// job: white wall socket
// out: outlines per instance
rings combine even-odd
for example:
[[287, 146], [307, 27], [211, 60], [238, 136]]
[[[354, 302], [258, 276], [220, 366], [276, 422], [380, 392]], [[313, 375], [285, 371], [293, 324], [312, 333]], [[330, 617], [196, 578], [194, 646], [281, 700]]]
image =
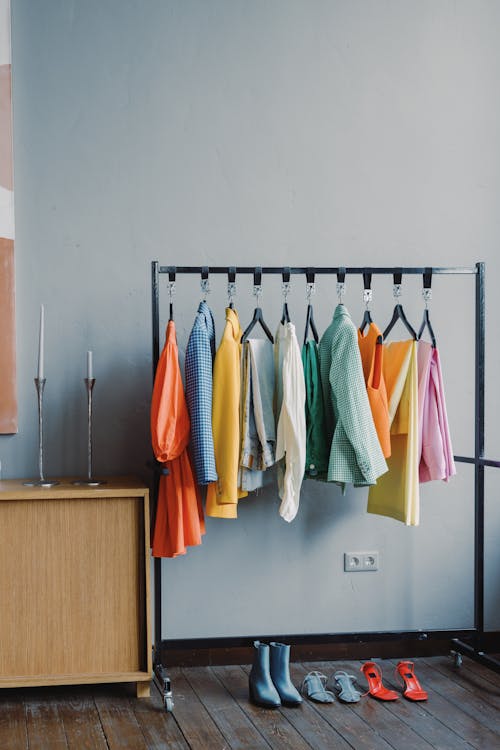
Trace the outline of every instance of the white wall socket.
[[344, 552], [344, 572], [378, 571], [379, 566], [379, 551], [372, 551], [370, 552]]

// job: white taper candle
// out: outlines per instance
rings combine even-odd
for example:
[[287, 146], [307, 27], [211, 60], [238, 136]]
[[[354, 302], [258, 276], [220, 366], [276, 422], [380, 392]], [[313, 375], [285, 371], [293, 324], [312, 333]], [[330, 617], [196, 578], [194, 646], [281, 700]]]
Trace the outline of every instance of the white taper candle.
[[41, 380], [44, 378], [44, 306], [42, 303], [40, 306], [39, 339], [38, 358], [38, 379]]
[[87, 376], [88, 380], [93, 378], [93, 355], [92, 351], [87, 351]]

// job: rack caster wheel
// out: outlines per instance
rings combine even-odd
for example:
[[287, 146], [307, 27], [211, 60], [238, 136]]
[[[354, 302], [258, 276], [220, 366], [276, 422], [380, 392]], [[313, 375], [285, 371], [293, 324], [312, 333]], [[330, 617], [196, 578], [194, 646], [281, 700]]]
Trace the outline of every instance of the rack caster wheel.
[[173, 712], [174, 704], [171, 687], [171, 681], [162, 665], [157, 665], [154, 670], [153, 677], [154, 682], [162, 696], [165, 711], [169, 712]]
[[451, 655], [453, 659], [454, 663], [454, 667], [458, 669], [462, 666], [463, 662], [463, 658], [461, 653], [456, 651], [451, 651]]

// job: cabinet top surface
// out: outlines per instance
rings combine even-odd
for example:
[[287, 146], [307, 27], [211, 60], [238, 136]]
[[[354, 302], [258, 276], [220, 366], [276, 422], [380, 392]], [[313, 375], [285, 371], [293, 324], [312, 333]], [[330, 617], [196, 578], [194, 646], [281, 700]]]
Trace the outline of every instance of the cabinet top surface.
[[24, 483], [33, 479], [16, 479], [0, 480], [0, 501], [4, 500], [38, 498], [86, 498], [140, 496], [147, 497], [148, 489], [142, 481], [132, 476], [124, 477], [103, 477], [104, 483], [97, 486], [79, 485], [73, 483], [79, 479], [70, 477], [54, 478], [59, 483], [51, 487], [27, 486]]

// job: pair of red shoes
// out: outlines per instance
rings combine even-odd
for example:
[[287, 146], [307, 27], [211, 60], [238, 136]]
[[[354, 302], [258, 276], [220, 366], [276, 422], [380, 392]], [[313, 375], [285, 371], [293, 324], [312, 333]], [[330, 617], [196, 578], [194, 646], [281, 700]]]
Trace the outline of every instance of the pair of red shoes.
[[[386, 688], [382, 682], [382, 674], [380, 669], [376, 663], [372, 661], [367, 661], [362, 665], [361, 670], [363, 672], [368, 683], [368, 693], [379, 700], [389, 701], [398, 699], [399, 695], [394, 691]], [[428, 700], [428, 694], [422, 688], [415, 674], [413, 661], [399, 661], [396, 668], [396, 673], [404, 680], [404, 688], [403, 695], [408, 699], [414, 701], [419, 701]]]

